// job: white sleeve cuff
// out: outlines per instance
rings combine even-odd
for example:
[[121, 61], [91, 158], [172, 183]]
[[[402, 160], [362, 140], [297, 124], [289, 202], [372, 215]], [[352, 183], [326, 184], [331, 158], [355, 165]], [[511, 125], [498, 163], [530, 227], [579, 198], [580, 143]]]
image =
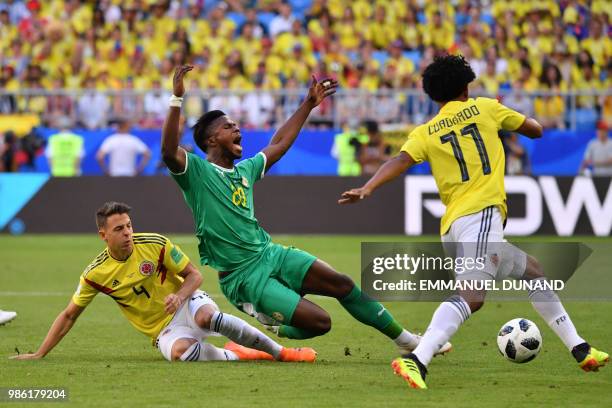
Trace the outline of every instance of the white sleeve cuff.
[[261, 154], [263, 157], [264, 162], [262, 170], [260, 177], [260, 179], [263, 179], [265, 175], [266, 166], [267, 162], [267, 158], [264, 152], [261, 151], [257, 154]]
[[169, 172], [173, 175], [183, 175], [187, 172], [188, 166], [188, 156], [187, 151], [186, 151], [182, 148], [179, 147], [180, 150], [184, 152], [185, 156], [185, 167], [183, 171], [181, 172], [176, 173], [172, 172], [169, 168]]

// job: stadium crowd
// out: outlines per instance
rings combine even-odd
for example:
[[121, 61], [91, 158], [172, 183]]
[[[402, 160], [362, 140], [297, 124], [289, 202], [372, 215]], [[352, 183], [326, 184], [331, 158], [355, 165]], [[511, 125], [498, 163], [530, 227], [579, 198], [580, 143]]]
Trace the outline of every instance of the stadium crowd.
[[[337, 0], [225, 0], [126, 0], [8, 0], [0, 3], [0, 84], [6, 93], [0, 96], [0, 113], [29, 112], [42, 116], [43, 123], [52, 125], [57, 117], [67, 117], [84, 128], [101, 128], [117, 117], [137, 118], [141, 127], [159, 127], [164, 118], [173, 67], [188, 62], [195, 65], [198, 73], [191, 78], [185, 112], [190, 122], [207, 109], [223, 107], [248, 128], [266, 128], [285, 118], [299, 102], [300, 90], [308, 83], [311, 74], [338, 77], [343, 90], [358, 89], [379, 93], [369, 98], [338, 97], [334, 111], [341, 123], [351, 118], [375, 117], [382, 123], [397, 121], [420, 122], [436, 110], [426, 97], [392, 91], [396, 89], [420, 89], [420, 72], [438, 52], [462, 53], [469, 59], [478, 77], [473, 91], [495, 96], [508, 90], [553, 92], [538, 98], [510, 95], [505, 103], [528, 114], [535, 114], [547, 127], [564, 127], [567, 101], [556, 93], [564, 91], [609, 89], [612, 82], [611, 2], [604, 0], [426, 1], [418, 0], [353, 1]], [[578, 97], [578, 108], [590, 109], [607, 122], [612, 121], [612, 98]], [[44, 96], [35, 91], [83, 90], [79, 93]], [[322, 119], [331, 117], [331, 100], [316, 113]], [[209, 90], [229, 90], [243, 93], [209, 96]], [[35, 94], [23, 97], [9, 92], [31, 89]], [[294, 94], [279, 96], [270, 90], [294, 90]], [[96, 91], [141, 91], [112, 95]]]

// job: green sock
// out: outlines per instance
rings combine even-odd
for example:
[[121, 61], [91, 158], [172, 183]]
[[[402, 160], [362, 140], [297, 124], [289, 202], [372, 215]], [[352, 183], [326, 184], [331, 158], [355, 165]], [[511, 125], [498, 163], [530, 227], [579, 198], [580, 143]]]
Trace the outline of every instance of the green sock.
[[282, 338], [283, 337], [293, 339], [307, 339], [318, 336], [320, 334], [304, 329], [302, 329], [291, 326], [285, 325], [280, 325], [278, 332], [278, 336]]
[[364, 294], [356, 283], [350, 294], [340, 301], [341, 305], [357, 320], [365, 324], [375, 328], [393, 340], [397, 338], [402, 332], [403, 328], [384, 307], [381, 303], [373, 300]]

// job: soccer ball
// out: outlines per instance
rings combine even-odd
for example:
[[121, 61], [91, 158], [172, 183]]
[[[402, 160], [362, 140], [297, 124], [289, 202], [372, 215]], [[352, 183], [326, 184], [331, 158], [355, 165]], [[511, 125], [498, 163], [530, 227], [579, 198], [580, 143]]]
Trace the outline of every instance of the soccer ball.
[[516, 318], [504, 324], [499, 331], [497, 338], [497, 342], [500, 353], [509, 360], [516, 363], [525, 363], [531, 361], [537, 356], [541, 349], [542, 343], [542, 338], [539, 329], [532, 321], [522, 318]]

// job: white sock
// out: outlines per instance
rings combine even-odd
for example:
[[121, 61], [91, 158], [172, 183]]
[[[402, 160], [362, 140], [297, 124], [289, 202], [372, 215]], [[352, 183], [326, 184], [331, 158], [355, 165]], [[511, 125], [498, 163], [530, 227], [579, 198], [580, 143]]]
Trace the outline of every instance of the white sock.
[[426, 366], [429, 364], [433, 356], [452, 336], [458, 329], [462, 323], [468, 319], [471, 314], [469, 306], [461, 296], [450, 296], [447, 300], [440, 304], [434, 313], [430, 324], [415, 350], [413, 352], [418, 358], [421, 363]]
[[399, 336], [393, 340], [397, 346], [403, 347], [407, 347], [413, 350], [417, 346], [419, 342], [416, 336], [412, 333], [404, 329], [403, 329]]
[[234, 316], [217, 311], [212, 315], [210, 331], [211, 330], [219, 333], [240, 345], [266, 352], [278, 359], [283, 347], [257, 329], [250, 325], [246, 322]]
[[240, 359], [235, 353], [231, 351], [218, 348], [210, 344], [202, 342], [196, 342], [189, 347], [179, 358], [183, 361], [231, 361]]
[[[534, 308], [570, 351], [577, 345], [585, 342], [585, 340], [579, 336], [574, 325], [556, 293], [552, 290], [534, 290], [529, 292], [529, 297]], [[538, 280], [545, 280], [545, 278], [538, 278]]]

